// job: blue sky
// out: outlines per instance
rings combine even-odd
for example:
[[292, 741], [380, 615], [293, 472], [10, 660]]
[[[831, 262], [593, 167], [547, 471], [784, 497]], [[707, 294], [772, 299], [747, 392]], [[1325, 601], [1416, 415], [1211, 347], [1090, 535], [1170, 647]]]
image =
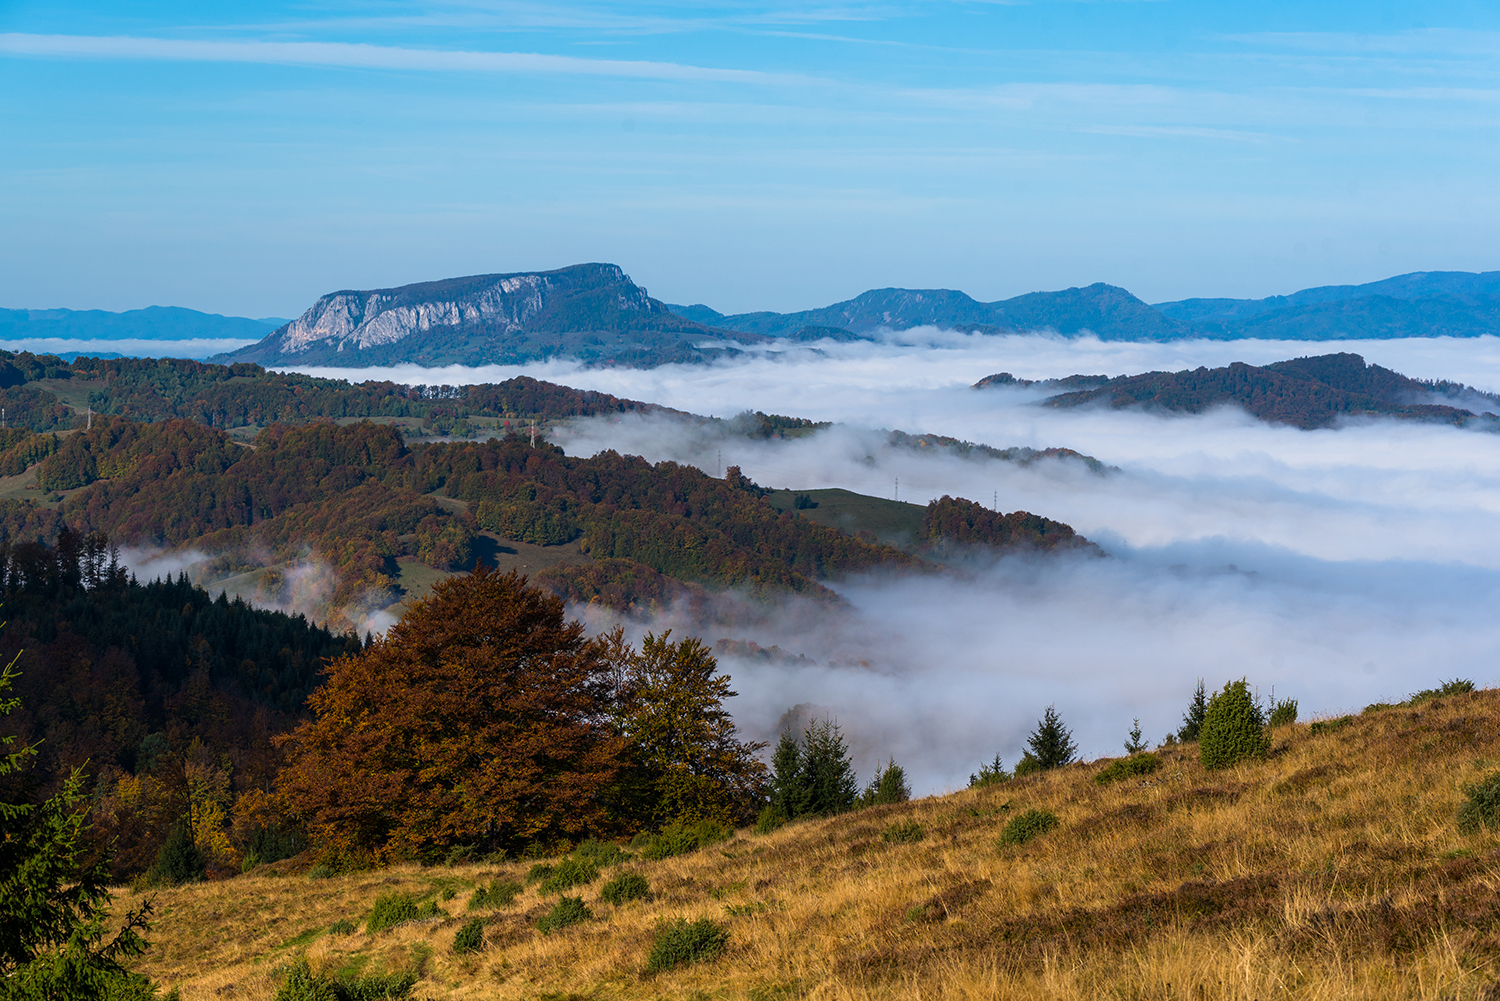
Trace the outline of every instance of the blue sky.
[[960, 288], [984, 300], [1105, 280], [1153, 301], [1191, 296], [1258, 296], [1419, 270], [1500, 269], [1500, 4], [1117, 2], [624, 5], [604, 2], [0, 3], [0, 306], [125, 309], [165, 303], [239, 315], [296, 315], [322, 292], [599, 260], [618, 263], [657, 297], [727, 310], [812, 308], [879, 286]]

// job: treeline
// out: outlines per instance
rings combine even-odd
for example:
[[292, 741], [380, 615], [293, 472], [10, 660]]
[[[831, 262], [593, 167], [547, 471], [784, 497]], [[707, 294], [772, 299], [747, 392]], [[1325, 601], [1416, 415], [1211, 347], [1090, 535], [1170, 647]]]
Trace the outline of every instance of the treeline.
[[1491, 405], [1470, 410], [1460, 406], [1418, 401], [1449, 396], [1467, 397], [1484, 395], [1459, 384], [1411, 379], [1377, 365], [1367, 365], [1358, 354], [1342, 353], [1295, 359], [1259, 367], [1237, 362], [1222, 368], [1149, 373], [1112, 378], [1095, 387], [1056, 395], [1044, 401], [1049, 406], [1066, 408], [1100, 401], [1116, 408], [1135, 406], [1198, 413], [1215, 406], [1233, 402], [1260, 419], [1309, 429], [1330, 426], [1341, 416], [1384, 415], [1465, 425], [1478, 418], [1495, 423], [1500, 400], [1490, 396]]
[[520, 377], [496, 384], [465, 386], [408, 386], [379, 380], [353, 384], [340, 380], [269, 371], [250, 363], [223, 365], [180, 359], [102, 359], [81, 356], [70, 364], [55, 356], [0, 351], [0, 404], [6, 407], [6, 425], [40, 431], [84, 426], [86, 419], [45, 389], [30, 384], [44, 379], [71, 380], [94, 413], [122, 416], [138, 421], [185, 419], [220, 428], [359, 418], [414, 418], [445, 430], [471, 417], [551, 419], [659, 409], [651, 405]]
[[358, 637], [336, 635], [295, 616], [253, 608], [240, 601], [214, 598], [182, 577], [140, 583], [125, 572], [107, 538], [64, 530], [53, 547], [34, 542], [0, 547], [0, 587], [8, 623], [0, 634], [0, 663], [16, 659], [18, 709], [0, 720], [5, 735], [37, 748], [30, 781], [43, 792], [53, 790], [73, 768], [87, 768], [101, 842], [115, 841], [116, 875], [130, 875], [151, 865], [174, 824], [197, 809], [205, 817], [216, 808], [224, 818], [235, 796], [272, 785], [282, 760], [271, 740], [299, 719], [328, 659], [361, 650]]

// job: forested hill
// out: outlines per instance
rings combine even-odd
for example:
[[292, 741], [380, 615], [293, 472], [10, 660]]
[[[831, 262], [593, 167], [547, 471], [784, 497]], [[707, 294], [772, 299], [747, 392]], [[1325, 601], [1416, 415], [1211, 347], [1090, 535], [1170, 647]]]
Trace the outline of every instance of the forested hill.
[[83, 356], [69, 363], [56, 356], [0, 351], [0, 406], [5, 407], [7, 427], [45, 431], [85, 426], [87, 411], [145, 421], [183, 418], [214, 427], [255, 429], [274, 423], [371, 418], [446, 435], [456, 430], [462, 436], [482, 428], [503, 429], [507, 420], [550, 420], [615, 413], [659, 411], [659, 406], [521, 377], [495, 384], [411, 386], [384, 381], [356, 382], [274, 372], [248, 362], [225, 365], [178, 359], [105, 359]]
[[1216, 405], [1238, 404], [1260, 419], [1309, 429], [1329, 426], [1343, 416], [1384, 415], [1465, 425], [1478, 419], [1493, 424], [1500, 409], [1500, 398], [1455, 383], [1412, 379], [1377, 365], [1367, 365], [1358, 354], [1343, 353], [1300, 358], [1258, 367], [1239, 362], [1223, 367], [1094, 379], [1074, 378], [1094, 385], [1045, 399], [1046, 406], [1071, 407], [1102, 402], [1116, 408], [1136, 406], [1196, 414]]

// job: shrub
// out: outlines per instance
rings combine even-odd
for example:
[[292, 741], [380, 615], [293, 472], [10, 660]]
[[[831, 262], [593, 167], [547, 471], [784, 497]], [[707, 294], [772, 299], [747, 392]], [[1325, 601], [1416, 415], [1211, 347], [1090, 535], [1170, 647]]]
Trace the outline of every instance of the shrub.
[[1423, 690], [1413, 694], [1402, 705], [1408, 707], [1436, 698], [1469, 693], [1475, 690], [1475, 686], [1472, 680], [1455, 678], [1441, 683], [1437, 688]]
[[982, 788], [1010, 780], [1011, 776], [1004, 768], [1000, 757], [997, 753], [992, 763], [981, 765], [979, 771], [971, 774], [969, 782], [970, 788]]
[[472, 845], [453, 845], [444, 858], [444, 865], [451, 867], [470, 863], [476, 855], [476, 847]]
[[646, 973], [655, 973], [692, 963], [710, 960], [721, 954], [728, 942], [728, 931], [721, 925], [707, 917], [691, 922], [681, 919], [659, 927], [645, 968]]
[[1477, 833], [1481, 828], [1500, 829], [1500, 772], [1495, 772], [1479, 782], [1463, 786], [1466, 801], [1460, 806], [1457, 819], [1459, 830], [1467, 835]]
[[999, 839], [999, 846], [1021, 845], [1049, 832], [1059, 825], [1058, 817], [1048, 811], [1037, 809], [1030, 809], [1014, 818], [1005, 826]]
[[1336, 719], [1313, 721], [1310, 726], [1310, 734], [1315, 735], [1336, 730], [1346, 726], [1353, 722], [1353, 717], [1347, 715]]
[[496, 909], [510, 906], [522, 889], [520, 884], [512, 880], [496, 880], [490, 884], [477, 888], [467, 904], [468, 910]]
[[552, 873], [540, 883], [540, 892], [544, 894], [552, 894], [593, 882], [599, 875], [599, 868], [590, 860], [578, 858], [565, 858], [554, 867]]
[[771, 804], [767, 804], [761, 811], [753, 827], [753, 833], [757, 835], [766, 835], [786, 824], [786, 818]]
[[346, 918], [338, 920], [329, 926], [328, 930], [329, 934], [338, 935], [345, 935], [354, 933], [357, 929], [357, 925], [352, 921]]
[[600, 869], [619, 864], [627, 860], [629, 856], [616, 843], [593, 839], [589, 839], [580, 844], [573, 854], [578, 858], [589, 861]]
[[419, 915], [417, 904], [409, 894], [397, 892], [391, 892], [378, 897], [366, 922], [366, 933], [372, 934], [405, 922], [417, 919]]
[[1243, 760], [1265, 756], [1269, 749], [1269, 741], [1265, 733], [1265, 722], [1246, 681], [1242, 679], [1229, 683], [1209, 700], [1199, 736], [1200, 759], [1205, 768], [1214, 769], [1228, 767]]
[[1024, 752], [1013, 773], [1015, 778], [1020, 778], [1042, 772], [1043, 767], [1037, 758], [1029, 751]]
[[554, 871], [555, 867], [552, 863], [536, 863], [530, 867], [525, 879], [527, 885], [544, 881], [550, 878]]
[[317, 863], [308, 870], [307, 877], [310, 879], [324, 879], [333, 877], [336, 874], [333, 868], [324, 863]]
[[571, 897], [563, 896], [547, 915], [543, 916], [537, 923], [538, 930], [545, 934], [549, 934], [554, 930], [589, 920], [592, 916], [580, 897]]
[[1073, 761], [1077, 748], [1071, 737], [1071, 733], [1063, 724], [1055, 706], [1048, 706], [1036, 729], [1027, 740], [1029, 752], [1043, 770], [1062, 766]]
[[1094, 776], [1095, 783], [1106, 785], [1113, 782], [1153, 773], [1161, 767], [1161, 759], [1155, 754], [1148, 752], [1142, 752], [1120, 759], [1116, 759]]
[[712, 821], [704, 820], [691, 824], [675, 822], [666, 826], [646, 843], [641, 852], [641, 858], [648, 860], [659, 860], [684, 854], [728, 838], [732, 832], [726, 827]]
[[158, 853], [155, 863], [149, 873], [150, 882], [174, 885], [202, 879], [206, 871], [206, 860], [202, 852], [192, 840], [186, 820], [180, 820], [172, 829]]
[[483, 942], [483, 923], [479, 918], [469, 920], [456, 933], [453, 944], [453, 953], [461, 955], [476, 952], [482, 948]]
[[919, 842], [925, 838], [925, 832], [921, 825], [914, 820], [910, 820], [888, 826], [882, 833], [881, 837], [884, 842], [892, 844], [907, 844]]
[[275, 1001], [380, 1001], [408, 998], [417, 978], [413, 972], [344, 978], [332, 978], [313, 973], [306, 958], [302, 957], [294, 961], [275, 996]]
[[1273, 728], [1296, 722], [1298, 714], [1298, 705], [1295, 699], [1284, 699], [1275, 702], [1269, 716], [1269, 726]]
[[649, 883], [644, 876], [632, 871], [619, 874], [605, 883], [600, 892], [600, 899], [607, 903], [618, 906], [631, 900], [650, 898]]

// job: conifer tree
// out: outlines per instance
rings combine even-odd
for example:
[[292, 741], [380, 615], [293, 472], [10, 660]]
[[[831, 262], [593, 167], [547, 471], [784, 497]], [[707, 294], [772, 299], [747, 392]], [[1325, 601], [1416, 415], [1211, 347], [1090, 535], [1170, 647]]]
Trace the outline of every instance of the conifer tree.
[[[107, 941], [103, 925], [112, 899], [108, 887], [108, 857], [90, 853], [86, 844], [87, 805], [81, 772], [75, 768], [55, 795], [39, 803], [27, 801], [20, 776], [36, 749], [32, 746], [14, 748], [14, 736], [0, 737], [0, 893], [0, 999], [68, 1001], [109, 997], [113, 1001], [131, 1001], [156, 996], [149, 982], [124, 970], [120, 960], [143, 953], [150, 901], [126, 915], [121, 929]], [[0, 717], [17, 709], [20, 700], [5, 697], [15, 679], [14, 662], [0, 669]]]
[[1198, 740], [1206, 712], [1208, 703], [1204, 681], [1200, 678], [1187, 711], [1183, 718], [1183, 724], [1177, 735], [1179, 740], [1189, 742]]
[[860, 798], [860, 806], [882, 805], [906, 802], [910, 799], [911, 793], [903, 768], [890, 757], [887, 765], [874, 776]]
[[1063, 724], [1055, 706], [1049, 706], [1028, 740], [1028, 747], [1031, 755], [1041, 769], [1055, 768], [1069, 763], [1074, 760], [1077, 748], [1071, 737], [1071, 733]]
[[770, 784], [770, 807], [774, 815], [782, 820], [790, 820], [807, 812], [807, 791], [803, 785], [802, 753], [797, 738], [788, 730], [782, 732], [772, 758], [772, 774]]
[[804, 735], [802, 749], [802, 784], [807, 796], [806, 813], [825, 816], [848, 811], [855, 806], [858, 796], [856, 779], [843, 736], [836, 722], [825, 720], [811, 722]]
[[1137, 717], [1133, 721], [1133, 726], [1124, 745], [1127, 754], [1134, 755], [1146, 750], [1146, 745], [1143, 740], [1143, 733]]

